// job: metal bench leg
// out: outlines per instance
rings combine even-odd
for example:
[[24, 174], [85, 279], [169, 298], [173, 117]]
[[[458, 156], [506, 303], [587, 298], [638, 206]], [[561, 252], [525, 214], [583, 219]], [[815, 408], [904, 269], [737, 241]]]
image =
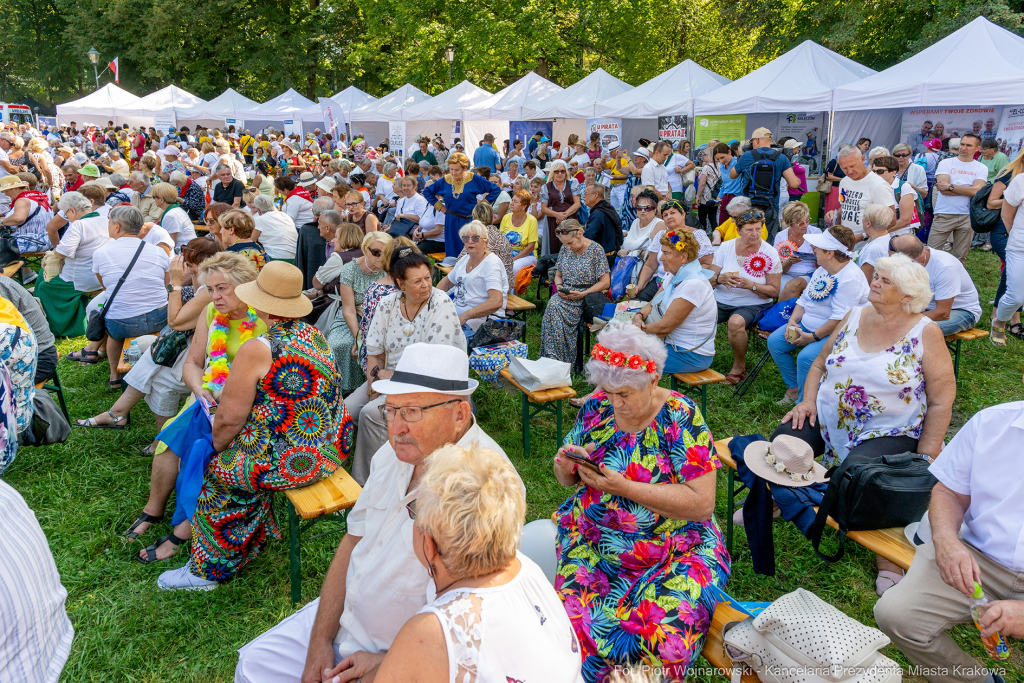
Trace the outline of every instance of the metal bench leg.
[[700, 385], [701, 401], [701, 411], [703, 419], [707, 422], [706, 397], [707, 389], [707, 385]]
[[743, 396], [749, 389], [763, 367], [771, 357], [770, 351], [766, 350], [745, 379], [736, 385], [733, 394], [734, 398]]
[[678, 391], [678, 383], [675, 377], [674, 376], [670, 376], [670, 385], [671, 389], [674, 393]]
[[556, 418], [557, 442], [559, 449], [562, 445], [563, 438], [562, 425], [562, 400], [558, 400], [556, 403]]
[[524, 452], [527, 457], [530, 455], [530, 418], [529, 403], [525, 394], [521, 394], [521, 404], [523, 428]]
[[56, 392], [61, 410], [65, 418], [69, 424], [72, 424], [71, 418], [67, 407], [62, 386], [60, 380], [59, 373], [55, 367], [54, 375], [52, 379], [52, 384], [44, 384], [43, 388], [46, 390], [52, 390]]
[[287, 500], [289, 520], [289, 549], [291, 596], [292, 606], [295, 607], [301, 600], [301, 560], [300, 549], [301, 543], [300, 520], [291, 502]]
[[961, 347], [962, 340], [957, 339], [955, 344], [954, 365], [954, 370], [955, 382], [958, 381], [959, 366]]

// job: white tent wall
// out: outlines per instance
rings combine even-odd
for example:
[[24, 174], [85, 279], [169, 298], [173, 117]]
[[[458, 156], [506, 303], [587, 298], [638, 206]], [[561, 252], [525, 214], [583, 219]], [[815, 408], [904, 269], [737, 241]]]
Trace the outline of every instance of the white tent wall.
[[464, 143], [467, 154], [472, 161], [473, 154], [486, 133], [491, 133], [494, 137], [497, 148], [501, 151], [504, 140], [509, 139], [510, 133], [510, 122], [497, 120], [481, 120], [477, 121], [463, 121]]
[[621, 142], [624, 148], [630, 152], [635, 151], [639, 144], [639, 139], [646, 139], [654, 141], [658, 139], [658, 123], [657, 119], [622, 119], [622, 138]]
[[553, 141], [559, 141], [564, 145], [570, 134], [575, 133], [582, 139], [587, 139], [587, 132], [586, 119], [577, 119], [563, 118], [553, 120]]
[[890, 150], [899, 142], [900, 138], [903, 109], [879, 109], [881, 110], [838, 112], [833, 113], [832, 137], [829, 143], [829, 159], [834, 158], [839, 146], [845, 143], [855, 144], [862, 137], [870, 138], [873, 146], [884, 146]]

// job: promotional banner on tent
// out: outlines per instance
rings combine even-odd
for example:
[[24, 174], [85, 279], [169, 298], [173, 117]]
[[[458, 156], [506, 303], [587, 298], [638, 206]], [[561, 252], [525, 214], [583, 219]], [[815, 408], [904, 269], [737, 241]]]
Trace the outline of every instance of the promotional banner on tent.
[[723, 142], [728, 143], [732, 140], [743, 140], [745, 136], [746, 124], [746, 114], [738, 115], [700, 115], [695, 118], [695, 136], [694, 145], [698, 147], [716, 138]]
[[331, 99], [320, 97], [319, 101], [321, 112], [326, 129], [324, 132], [332, 135], [332, 139], [338, 139], [338, 134], [344, 132], [347, 115], [343, 108]]
[[393, 121], [389, 123], [389, 149], [400, 150], [405, 150], [405, 143], [406, 123]]
[[1000, 151], [1007, 155], [1012, 161], [1024, 146], [1024, 105], [1004, 107], [996, 136]]
[[158, 114], [154, 115], [154, 127], [159, 131], [166, 132], [173, 128], [176, 128], [176, 118], [173, 112], [169, 114]]
[[600, 136], [600, 143], [603, 153], [611, 142], [619, 142], [621, 145], [622, 133], [622, 123], [621, 119], [615, 118], [592, 118], [587, 120], [587, 134], [586, 139], [589, 140], [590, 134], [597, 132]]
[[244, 127], [244, 120], [236, 118], [225, 118], [225, 125], [229, 127], [233, 125], [236, 130], [242, 130]]
[[1000, 119], [1004, 107], [951, 107], [947, 108], [908, 108], [903, 111], [900, 141], [910, 143], [915, 154], [924, 151], [924, 142], [935, 138], [946, 140], [952, 137], [959, 137], [966, 132], [973, 132], [984, 138], [997, 138], [996, 126]]
[[820, 150], [818, 144], [819, 136], [824, 129], [824, 112], [790, 112], [780, 113], [777, 128], [773, 130], [775, 140], [780, 140], [785, 137], [796, 138], [801, 144], [798, 156], [802, 157], [799, 162], [807, 168], [808, 174], [816, 175], [821, 167]]
[[528, 149], [530, 139], [539, 131], [545, 136], [549, 138], [553, 138], [553, 121], [548, 120], [546, 121], [509, 121], [510, 134], [509, 138], [511, 142], [517, 139], [524, 141], [524, 150]]
[[658, 136], [660, 140], [667, 140], [674, 143], [687, 138], [688, 115], [677, 115], [675, 116], [662, 116], [658, 117]]
[[302, 133], [301, 120], [283, 120], [284, 133], [287, 136], [294, 134], [301, 136]]

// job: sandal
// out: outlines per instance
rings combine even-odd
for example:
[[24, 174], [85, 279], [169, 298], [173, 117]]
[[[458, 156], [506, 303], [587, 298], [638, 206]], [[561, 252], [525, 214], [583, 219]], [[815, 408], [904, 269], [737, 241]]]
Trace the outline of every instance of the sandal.
[[182, 539], [178, 537], [173, 532], [160, 538], [154, 543], [144, 549], [147, 556], [145, 560], [137, 554], [134, 556], [139, 563], [146, 565], [157, 562], [165, 561], [173, 557], [176, 552], [169, 556], [163, 560], [158, 560], [156, 556], [157, 548], [165, 542], [169, 541], [175, 546], [179, 546], [191, 539]]
[[992, 318], [991, 325], [990, 341], [997, 347], [1006, 347], [1006, 327], [1005, 323], [1001, 323], [996, 318]]
[[95, 351], [89, 351], [84, 347], [68, 355], [67, 358], [72, 361], [85, 365], [91, 365], [99, 362], [100, 358], [99, 353]]
[[[124, 416], [118, 417], [113, 414], [111, 409], [107, 411], [113, 422], [102, 424], [96, 422], [95, 418], [91, 417], [84, 420], [76, 420], [77, 426], [89, 428], [97, 428], [123, 430], [127, 427], [128, 416]], [[126, 424], [117, 424], [123, 420]]]
[[108, 383], [108, 389], [122, 390], [123, 388], [122, 380], [118, 379], [116, 380], [108, 380], [107, 385]]
[[155, 447], [153, 443], [147, 446], [140, 449], [140, 455], [147, 457], [153, 457], [155, 454]]
[[1024, 324], [1016, 323], [1005, 328], [1007, 333], [1019, 339], [1024, 340]]
[[149, 523], [154, 524], [163, 520], [164, 516], [163, 515], [155, 516], [144, 512], [143, 511], [133, 524], [121, 536], [130, 540], [136, 540], [143, 532], [136, 532], [135, 530], [143, 523]]
[[744, 371], [740, 373], [730, 373], [726, 376], [725, 383], [732, 386], [738, 385], [741, 382], [748, 376], [749, 372], [748, 371]]

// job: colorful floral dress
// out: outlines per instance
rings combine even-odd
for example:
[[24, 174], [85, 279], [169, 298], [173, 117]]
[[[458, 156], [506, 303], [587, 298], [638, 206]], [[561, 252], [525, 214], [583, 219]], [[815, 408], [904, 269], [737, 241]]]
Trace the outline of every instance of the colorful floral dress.
[[[603, 493], [581, 484], [558, 511], [558, 572], [555, 583], [582, 647], [584, 677], [588, 682], [603, 681], [611, 666], [638, 663], [667, 668], [666, 679], [681, 680], [701, 649], [717, 602], [708, 585], [724, 586], [729, 576], [731, 561], [715, 518], [698, 521], [670, 520], [627, 498]], [[673, 392], [650, 425], [638, 434], [617, 430], [612, 408], [604, 392], [596, 391], [583, 407], [564, 443], [582, 446], [593, 441], [598, 446], [590, 458], [634, 481], [655, 484], [680, 484], [715, 471], [722, 465], [711, 447], [712, 437], [698, 409], [689, 398]]]
[[333, 354], [322, 334], [314, 327], [300, 321], [288, 321], [271, 326], [265, 337], [272, 352], [272, 366], [258, 385], [251, 413], [242, 429], [225, 450], [214, 455], [205, 469], [204, 480], [193, 519], [192, 574], [211, 580], [226, 580], [262, 551], [268, 534], [279, 539], [280, 531], [273, 514], [273, 492], [312, 484], [331, 475], [353, 449], [355, 426], [343, 404]]
[[16, 456], [18, 445], [18, 438], [17, 419], [13, 388], [10, 374], [6, 366], [0, 363], [0, 477], [14, 460]]
[[826, 444], [826, 453], [822, 463], [828, 467], [843, 461], [851, 449], [872, 438], [899, 436], [920, 437], [927, 408], [924, 376], [922, 367], [924, 351], [923, 329], [933, 321], [923, 316], [899, 342], [882, 352], [866, 353], [860, 348], [857, 337], [861, 315], [865, 307], [853, 309], [846, 323], [837, 336], [819, 384], [816, 406], [822, 436]]
[[[337, 315], [328, 331], [327, 340], [334, 352], [337, 368], [341, 378], [341, 390], [346, 394], [359, 387], [365, 380], [365, 371], [361, 368], [359, 358], [351, 356], [351, 349], [355, 341], [346, 321], [340, 306]], [[366, 293], [371, 284], [385, 275], [383, 269], [367, 273], [354, 258], [343, 266], [339, 275], [340, 283], [352, 288], [358, 323], [362, 320], [364, 298]]]
[[[565, 362], [572, 363], [576, 358], [577, 330], [583, 311], [583, 299], [575, 301], [564, 299], [556, 294], [551, 296], [542, 319], [541, 356], [553, 358]], [[582, 254], [575, 253], [572, 249], [564, 248], [559, 251], [556, 267], [560, 273], [563, 285], [575, 291], [583, 291], [593, 286], [602, 275], [609, 272], [607, 259], [600, 245], [592, 241]]]
[[[363, 315], [360, 321], [360, 339], [365, 340], [375, 311], [379, 302], [397, 289], [394, 285], [381, 283], [377, 281], [370, 284], [364, 295], [363, 302]], [[365, 374], [367, 363], [367, 354], [365, 342], [359, 348], [361, 368]]]

